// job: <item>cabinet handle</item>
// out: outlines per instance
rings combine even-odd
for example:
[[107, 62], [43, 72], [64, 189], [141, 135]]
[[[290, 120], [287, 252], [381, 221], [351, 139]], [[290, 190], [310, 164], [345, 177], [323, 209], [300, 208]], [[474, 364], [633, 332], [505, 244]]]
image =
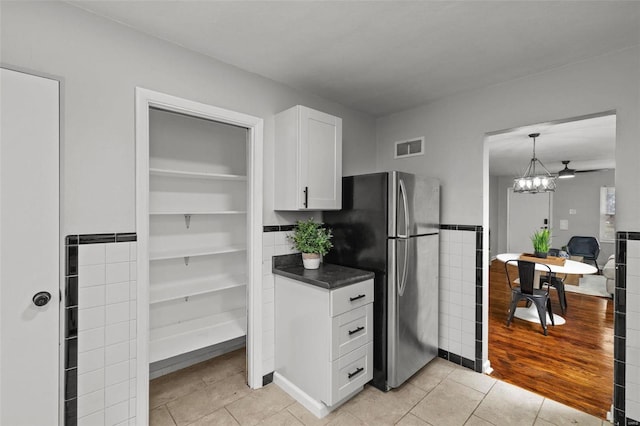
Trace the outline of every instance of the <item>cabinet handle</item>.
[[361, 326], [360, 326], [353, 330], [349, 330], [348, 333], [350, 335], [352, 335], [361, 331], [365, 329], [365, 327]]
[[348, 379], [350, 379], [355, 376], [364, 371], [364, 368], [362, 367], [358, 367], [354, 372], [350, 373], [348, 373]]
[[304, 195], [304, 207], [307, 208], [308, 208], [308, 186], [305, 186], [304, 191], [303, 189]]
[[366, 297], [366, 295], [365, 294], [361, 294], [355, 297], [350, 297], [350, 301], [352, 302], [359, 299]]

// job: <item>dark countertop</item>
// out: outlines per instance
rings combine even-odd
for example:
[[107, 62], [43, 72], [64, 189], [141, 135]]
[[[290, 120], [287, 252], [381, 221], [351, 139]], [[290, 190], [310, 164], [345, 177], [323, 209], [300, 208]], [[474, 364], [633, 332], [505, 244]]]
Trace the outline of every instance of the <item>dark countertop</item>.
[[272, 270], [274, 274], [289, 278], [330, 290], [353, 284], [374, 278], [374, 273], [358, 269], [331, 264], [321, 263], [319, 269], [304, 269], [302, 262], [301, 254], [291, 254], [289, 255], [273, 256], [272, 265]]

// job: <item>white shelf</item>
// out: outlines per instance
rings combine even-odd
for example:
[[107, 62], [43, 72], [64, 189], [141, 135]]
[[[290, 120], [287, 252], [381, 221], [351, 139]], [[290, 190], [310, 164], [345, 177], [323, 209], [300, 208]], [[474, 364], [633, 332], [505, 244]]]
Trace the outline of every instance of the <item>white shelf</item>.
[[234, 211], [229, 210], [230, 211], [170, 211], [152, 211], [148, 213], [151, 215], [242, 215], [248, 213], [243, 210], [232, 210]]
[[246, 285], [246, 277], [243, 273], [242, 275], [230, 275], [214, 276], [203, 279], [178, 281], [171, 282], [159, 285], [150, 284], [150, 290], [149, 299], [150, 304], [158, 303], [215, 292], [241, 287]]
[[149, 361], [154, 362], [226, 341], [246, 335], [246, 308], [236, 309], [236, 310], [188, 321], [150, 330]]
[[219, 180], [247, 181], [247, 176], [243, 175], [221, 174], [217, 173], [197, 172], [167, 169], [149, 168], [149, 172], [151, 175], [160, 176], [182, 178], [212, 179]]
[[176, 250], [170, 250], [150, 252], [149, 255], [149, 260], [151, 261], [173, 259], [188, 257], [204, 256], [222, 254], [246, 251], [246, 246], [226, 246], [228, 247], [204, 248], [191, 248]]

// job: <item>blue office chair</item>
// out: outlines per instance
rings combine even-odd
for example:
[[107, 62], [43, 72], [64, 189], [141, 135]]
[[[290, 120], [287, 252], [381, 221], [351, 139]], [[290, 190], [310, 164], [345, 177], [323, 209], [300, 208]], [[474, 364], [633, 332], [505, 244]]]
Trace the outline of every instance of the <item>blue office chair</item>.
[[600, 250], [600, 246], [598, 241], [595, 237], [581, 236], [572, 236], [567, 245], [567, 252], [573, 256], [582, 256], [585, 262], [591, 260], [599, 271], [597, 260]]

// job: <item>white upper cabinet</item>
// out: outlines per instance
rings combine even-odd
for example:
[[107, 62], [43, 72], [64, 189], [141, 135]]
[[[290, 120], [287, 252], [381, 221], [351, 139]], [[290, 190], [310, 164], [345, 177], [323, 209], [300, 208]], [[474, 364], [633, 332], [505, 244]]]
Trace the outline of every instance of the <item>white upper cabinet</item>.
[[341, 210], [342, 146], [342, 119], [322, 112], [298, 105], [276, 115], [275, 120], [275, 187], [274, 210]]

